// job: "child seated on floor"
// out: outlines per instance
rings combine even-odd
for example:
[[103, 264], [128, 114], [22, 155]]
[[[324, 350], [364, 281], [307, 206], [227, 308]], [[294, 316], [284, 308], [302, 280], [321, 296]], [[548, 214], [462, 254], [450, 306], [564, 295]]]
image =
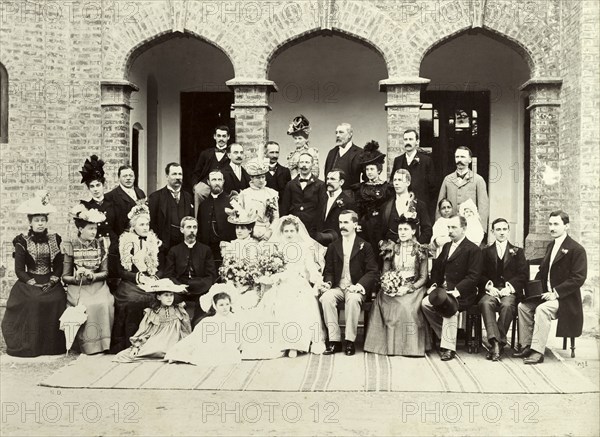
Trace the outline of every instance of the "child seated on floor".
[[130, 339], [132, 346], [118, 353], [112, 361], [127, 363], [151, 359], [162, 359], [168, 350], [183, 338], [191, 334], [191, 326], [189, 316], [184, 307], [184, 302], [174, 306], [174, 291], [156, 291], [156, 301], [152, 308], [145, 308], [143, 318], [136, 333]]
[[175, 345], [169, 350], [164, 359], [171, 363], [175, 361], [193, 364], [199, 366], [214, 366], [241, 363], [240, 349], [242, 332], [241, 325], [231, 309], [231, 298], [229, 294], [224, 292], [215, 293], [212, 299], [212, 316], [203, 318], [194, 329], [191, 335]]

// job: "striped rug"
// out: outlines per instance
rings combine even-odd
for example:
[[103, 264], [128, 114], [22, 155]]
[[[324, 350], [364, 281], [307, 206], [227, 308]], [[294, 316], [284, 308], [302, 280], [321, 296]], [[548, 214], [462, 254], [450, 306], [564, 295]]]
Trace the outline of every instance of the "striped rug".
[[149, 361], [131, 364], [113, 363], [111, 355], [91, 356], [83, 355], [58, 371], [42, 382], [42, 386], [73, 388], [157, 389], [308, 392], [321, 391], [412, 392], [514, 393], [569, 393], [598, 392], [598, 387], [549, 351], [543, 364], [534, 366], [524, 365], [520, 359], [505, 357], [499, 362], [487, 361], [482, 353], [471, 355], [461, 351], [453, 361], [442, 362], [437, 353], [432, 352], [423, 358], [391, 357], [359, 352], [349, 357], [342, 354], [328, 355], [302, 355], [293, 359], [285, 358], [257, 361], [244, 361], [240, 364], [217, 367], [201, 367], [185, 364], [170, 364], [160, 361]]

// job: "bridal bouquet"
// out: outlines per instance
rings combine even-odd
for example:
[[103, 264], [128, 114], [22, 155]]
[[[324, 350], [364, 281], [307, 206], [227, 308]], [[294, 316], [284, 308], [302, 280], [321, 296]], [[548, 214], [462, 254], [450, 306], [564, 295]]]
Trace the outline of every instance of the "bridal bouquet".
[[387, 295], [392, 297], [401, 296], [405, 295], [411, 291], [411, 284], [404, 279], [399, 271], [394, 270], [390, 270], [382, 275], [381, 280], [381, 290]]
[[244, 288], [248, 288], [254, 286], [253, 276], [251, 271], [252, 269], [252, 264], [248, 258], [244, 257], [240, 259], [233, 256], [225, 256], [219, 271], [220, 276], [229, 282], [233, 282], [237, 287]]

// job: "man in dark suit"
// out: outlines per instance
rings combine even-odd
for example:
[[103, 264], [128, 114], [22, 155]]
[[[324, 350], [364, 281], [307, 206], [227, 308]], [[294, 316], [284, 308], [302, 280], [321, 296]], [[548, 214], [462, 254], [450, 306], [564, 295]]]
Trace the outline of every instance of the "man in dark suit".
[[358, 322], [363, 302], [370, 299], [379, 278], [379, 273], [376, 259], [370, 244], [356, 235], [356, 229], [358, 225], [358, 216], [353, 210], [343, 210], [339, 216], [339, 226], [342, 238], [338, 239], [329, 245], [325, 257], [325, 265], [323, 275], [323, 283], [319, 290], [323, 293], [319, 299], [323, 309], [323, 313], [329, 336], [329, 342], [324, 354], [333, 354], [342, 350], [337, 306], [340, 301], [345, 303], [346, 322], [345, 335], [345, 355], [354, 355]]
[[174, 280], [182, 284], [188, 285], [187, 293], [175, 298], [185, 300], [194, 311], [192, 325], [199, 320], [202, 313], [199, 304], [199, 297], [207, 292], [216, 280], [217, 275], [210, 248], [204, 244], [197, 241], [198, 224], [195, 218], [187, 216], [181, 220], [180, 228], [184, 241], [171, 248], [168, 253], [165, 270], [163, 276]]
[[227, 195], [233, 191], [240, 192], [244, 189], [249, 187], [250, 176], [242, 166], [244, 151], [243, 146], [237, 143], [232, 143], [229, 147], [229, 151], [228, 155], [230, 162], [221, 168], [224, 178], [224, 190]]
[[215, 141], [216, 146], [204, 150], [200, 153], [192, 175], [192, 184], [194, 192], [194, 203], [196, 210], [201, 202], [209, 195], [210, 189], [206, 182], [208, 175], [211, 170], [220, 168], [225, 166], [230, 162], [227, 152], [227, 146], [230, 136], [229, 127], [223, 125], [215, 128], [215, 132], [213, 137]]
[[340, 237], [339, 218], [341, 211], [350, 209], [355, 210], [355, 204], [352, 191], [342, 189], [345, 184], [347, 177], [343, 171], [339, 169], [334, 169], [327, 174], [326, 190], [321, 201], [321, 210], [319, 211], [317, 223], [317, 233], [315, 239], [322, 245], [327, 246]]
[[[446, 361], [455, 358], [458, 315], [458, 312], [465, 310], [476, 301], [482, 266], [482, 257], [480, 248], [464, 237], [467, 224], [466, 219], [461, 216], [453, 216], [448, 225], [449, 235], [452, 240], [444, 245], [441, 253], [434, 261], [431, 273], [431, 284], [421, 305], [424, 315], [440, 340], [441, 360]], [[430, 302], [429, 295], [433, 290], [440, 287], [447, 291], [448, 299], [456, 299], [458, 304], [458, 311], [448, 317], [443, 317]]]
[[222, 172], [219, 170], [212, 170], [208, 176], [208, 185], [211, 191], [208, 197], [202, 202], [198, 211], [199, 240], [210, 247], [217, 268], [220, 267], [222, 260], [220, 245], [221, 241], [233, 241], [236, 237], [235, 226], [227, 220], [228, 216], [224, 208], [231, 208], [229, 198], [223, 190], [224, 181]]
[[187, 216], [194, 216], [193, 198], [191, 194], [182, 190], [183, 170], [179, 163], [172, 162], [166, 165], [165, 171], [167, 178], [167, 185], [151, 194], [148, 198], [148, 204], [150, 212], [150, 227], [156, 234], [162, 243], [159, 249], [159, 264], [161, 269], [165, 267], [166, 256], [170, 248], [182, 242], [183, 238], [180, 229], [180, 224], [182, 219]]
[[278, 163], [280, 151], [280, 147], [278, 143], [273, 141], [268, 141], [265, 146], [265, 155], [269, 160], [269, 170], [266, 174], [266, 187], [273, 189], [279, 193], [279, 206], [281, 206], [284, 191], [287, 184], [291, 179], [291, 174], [289, 169]]
[[409, 129], [404, 132], [403, 139], [405, 152], [395, 158], [390, 176], [390, 183], [397, 169], [404, 169], [408, 170], [411, 176], [411, 185], [410, 189], [415, 195], [417, 199], [424, 202], [428, 206], [428, 210], [430, 217], [435, 217], [436, 202], [438, 190], [434, 165], [432, 158], [429, 155], [419, 151], [419, 135], [415, 129]]
[[112, 203], [115, 215], [115, 219], [113, 223], [113, 230], [118, 238], [129, 226], [129, 221], [128, 214], [138, 201], [146, 197], [144, 191], [134, 185], [135, 179], [135, 174], [133, 168], [129, 165], [121, 165], [118, 170], [119, 185], [104, 196]]
[[581, 289], [587, 277], [587, 259], [585, 249], [568, 235], [569, 223], [569, 215], [563, 211], [559, 210], [551, 213], [549, 220], [550, 234], [554, 240], [548, 247], [535, 279], [540, 280], [544, 292], [539, 299], [525, 301], [520, 303], [518, 307], [519, 321], [519, 334], [520, 342], [525, 348], [512, 356], [525, 358], [524, 364], [535, 364], [543, 362], [546, 343], [550, 329], [551, 321], [558, 318], [558, 323], [556, 335], [560, 337], [577, 337], [581, 335], [583, 323], [583, 315]]
[[[486, 356], [487, 360], [499, 361], [503, 347], [507, 344], [506, 335], [517, 310], [517, 303], [523, 298], [523, 291], [528, 278], [528, 266], [523, 249], [517, 247], [508, 242], [509, 225], [506, 219], [498, 218], [492, 222], [492, 232], [496, 241], [482, 251], [483, 266], [479, 289], [486, 291], [478, 303], [486, 328], [487, 337], [491, 347]], [[496, 312], [499, 312], [499, 317], [496, 322]]]
[[338, 168], [344, 171], [348, 178], [345, 186], [350, 187], [360, 182], [360, 173], [361, 171], [360, 156], [363, 150], [352, 142], [353, 130], [350, 124], [346, 123], [342, 123], [336, 127], [336, 146], [330, 150], [326, 159], [324, 173], [326, 176], [334, 168]]
[[321, 202], [325, 188], [325, 183], [317, 178], [312, 174], [313, 158], [307, 151], [300, 155], [298, 163], [299, 174], [292, 180], [286, 184], [280, 210], [280, 216], [291, 214], [297, 216], [303, 223], [306, 227], [311, 237], [314, 238], [316, 233], [318, 215], [321, 208]]

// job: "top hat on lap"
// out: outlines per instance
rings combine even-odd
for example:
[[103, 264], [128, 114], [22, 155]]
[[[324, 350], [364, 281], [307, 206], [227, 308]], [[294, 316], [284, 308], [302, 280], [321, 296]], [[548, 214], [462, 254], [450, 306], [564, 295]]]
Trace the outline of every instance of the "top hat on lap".
[[454, 315], [458, 310], [458, 302], [454, 296], [448, 294], [444, 288], [436, 287], [429, 295], [429, 300], [431, 304], [438, 313], [444, 317], [450, 317]]

